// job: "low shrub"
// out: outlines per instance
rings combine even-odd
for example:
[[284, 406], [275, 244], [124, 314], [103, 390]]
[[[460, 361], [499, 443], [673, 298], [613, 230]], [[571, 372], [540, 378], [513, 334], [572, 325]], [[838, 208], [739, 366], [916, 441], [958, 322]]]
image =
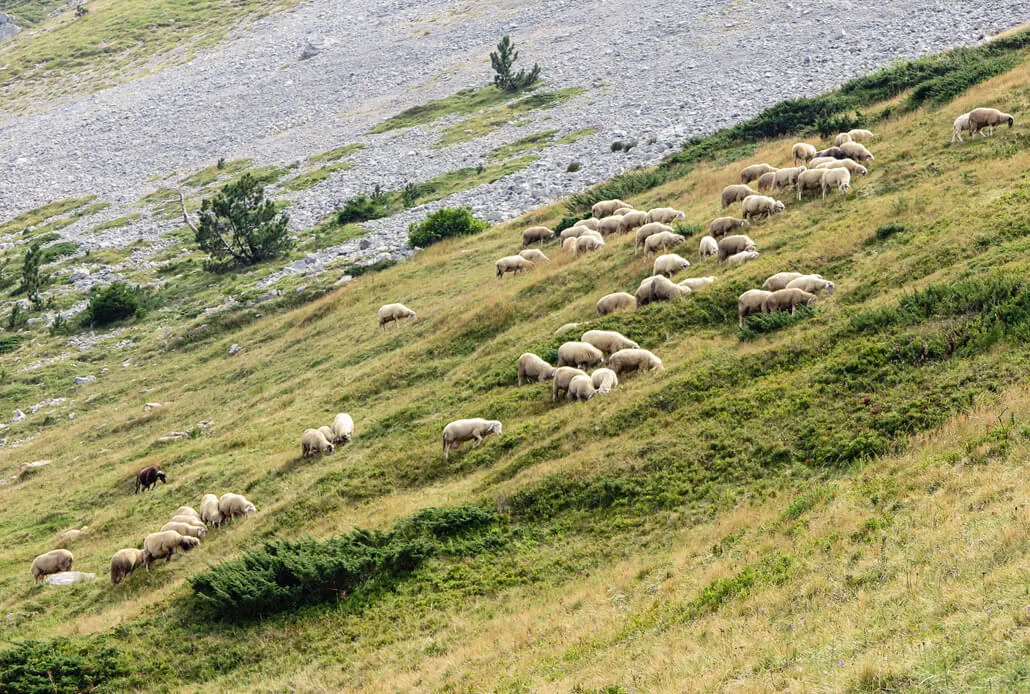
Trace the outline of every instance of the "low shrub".
[[907, 229], [903, 223], [892, 222], [880, 226], [876, 229], [875, 234], [876, 239], [880, 240], [884, 240], [896, 234], [906, 231]]
[[432, 213], [422, 223], [409, 225], [409, 233], [408, 244], [414, 247], [426, 247], [441, 240], [452, 237], [470, 235], [482, 232], [490, 226], [488, 222], [474, 217], [470, 208], [443, 208]]
[[77, 692], [94, 691], [113, 679], [128, 674], [128, 667], [125, 659], [118, 649], [111, 646], [100, 647], [63, 638], [49, 641], [27, 641], [16, 643], [14, 647], [0, 652], [0, 691], [17, 692], [24, 694], [52, 694], [56, 692]]
[[770, 333], [793, 325], [809, 318], [814, 314], [814, 310], [808, 306], [797, 306], [793, 314], [787, 311], [765, 314], [767, 313], [754, 314], [745, 318], [744, 326], [739, 330], [739, 340], [744, 341], [751, 341], [761, 335]]
[[364, 194], [360, 194], [346, 201], [343, 208], [337, 212], [337, 224], [342, 225], [353, 223], [357, 223], [380, 218], [386, 216], [387, 212], [382, 200]]
[[83, 314], [82, 320], [84, 325], [95, 326], [103, 326], [133, 317], [144, 315], [150, 306], [152, 299], [151, 292], [142, 286], [133, 286], [120, 282], [114, 282], [105, 286], [93, 290], [87, 307]]

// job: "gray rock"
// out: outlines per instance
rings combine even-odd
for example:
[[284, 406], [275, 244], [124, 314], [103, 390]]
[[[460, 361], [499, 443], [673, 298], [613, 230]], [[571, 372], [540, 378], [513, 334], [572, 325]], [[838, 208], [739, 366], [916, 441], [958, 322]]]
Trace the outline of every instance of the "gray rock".
[[92, 375], [81, 377], [74, 377], [73, 382], [77, 385], [81, 385], [90, 383], [96, 381], [96, 376]]
[[45, 584], [50, 585], [64, 586], [84, 582], [91, 582], [96, 580], [96, 574], [77, 571], [68, 571], [47, 575], [44, 580]]
[[16, 19], [14, 16], [4, 13], [0, 13], [0, 42], [10, 39], [19, 33], [22, 29], [15, 23]]
[[228, 351], [229, 356], [234, 356], [246, 350], [238, 344], [234, 343], [230, 347]]
[[11, 417], [11, 422], [19, 422], [25, 419], [26, 415], [19, 409], [16, 409], [13, 414], [12, 419]]

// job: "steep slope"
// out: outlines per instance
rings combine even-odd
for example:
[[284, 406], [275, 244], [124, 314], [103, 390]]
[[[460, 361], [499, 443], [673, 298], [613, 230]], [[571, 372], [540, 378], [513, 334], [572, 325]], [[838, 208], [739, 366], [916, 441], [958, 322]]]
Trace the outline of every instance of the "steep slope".
[[[689, 276], [718, 276], [711, 290], [639, 311], [596, 319], [592, 305], [603, 293], [633, 289], [651, 268], [626, 236], [577, 261], [549, 246], [552, 261], [514, 279], [494, 280], [492, 261], [517, 249], [523, 227], [558, 221], [567, 211], [552, 205], [472, 238], [445, 242], [291, 312], [262, 316], [243, 310], [182, 327], [126, 326], [115, 338], [137, 341], [121, 349], [96, 348], [52, 368], [5, 362], [5, 400], [69, 392], [73, 399], [4, 433], [26, 441], [0, 462], [0, 477], [19, 477], [0, 488], [0, 608], [10, 615], [14, 640], [85, 635], [63, 646], [96, 663], [114, 647], [111, 690], [240, 691], [322, 690], [415, 691], [953, 690], [1026, 688], [1030, 633], [1025, 592], [1028, 535], [1026, 340], [1030, 326], [1030, 286], [1027, 282], [1029, 68], [1023, 53], [1017, 66], [936, 110], [895, 111], [874, 124], [876, 161], [850, 194], [798, 202], [785, 195], [786, 212], [749, 228], [763, 255], [745, 266], [728, 268], [692, 259]], [[423, 508], [463, 506], [490, 511], [489, 527], [438, 542], [438, 552], [321, 602], [249, 620], [197, 602], [186, 579], [274, 540], [398, 528]], [[229, 489], [247, 494], [259, 513], [208, 536], [198, 550], [113, 588], [102, 581], [62, 590], [30, 586], [27, 566], [66, 527], [89, 525], [89, 533], [73, 545], [78, 568], [103, 574], [112, 553], [158, 528], [177, 507]], [[514, 361], [523, 350], [553, 357], [556, 327], [571, 321], [620, 330], [663, 358], [665, 372], [628, 377], [612, 394], [581, 404], [551, 404], [547, 384], [514, 386]], [[787, 163], [792, 138], [759, 142], [745, 161], [724, 153], [628, 200], [640, 209], [666, 204], [686, 210], [689, 225], [703, 225], [720, 214], [719, 193], [747, 162]], [[798, 268], [836, 280], [839, 291], [787, 326], [758, 318], [736, 329], [736, 296], [776, 271]], [[299, 433], [339, 411], [354, 414], [358, 436], [331, 457], [300, 460]], [[446, 421], [467, 415], [501, 419], [505, 435], [442, 461], [439, 434]], [[959, 145], [948, 144], [953, 116], [983, 103], [1014, 113], [1017, 127]], [[397, 330], [375, 332], [375, 309], [390, 300], [408, 303], [421, 317]], [[169, 473], [169, 483], [139, 497], [129, 492], [134, 471], [153, 462]], [[38, 335], [31, 358], [45, 360], [69, 349], [66, 341]], [[188, 441], [157, 442], [168, 431], [193, 429]], [[54, 462], [19, 476], [20, 465], [39, 458]], [[87, 367], [98, 381], [72, 385]]]

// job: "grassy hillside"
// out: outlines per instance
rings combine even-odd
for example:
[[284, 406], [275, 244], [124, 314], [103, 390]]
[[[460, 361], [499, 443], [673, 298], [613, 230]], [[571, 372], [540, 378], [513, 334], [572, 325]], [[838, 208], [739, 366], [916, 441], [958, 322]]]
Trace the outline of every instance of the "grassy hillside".
[[[578, 261], [548, 246], [551, 262], [517, 278], [494, 279], [493, 260], [515, 251], [527, 224], [556, 224], [569, 211], [556, 204], [474, 237], [445, 242], [295, 310], [263, 316], [244, 308], [181, 325], [160, 317], [123, 328], [88, 352], [41, 332], [1, 359], [3, 412], [58, 396], [74, 401], [44, 407], [5, 430], [0, 489], [0, 603], [14, 647], [0, 654], [0, 678], [24, 662], [89, 665], [105, 691], [564, 691], [1011, 691], [1030, 688], [1030, 613], [1028, 603], [1030, 396], [1026, 383], [1030, 329], [1030, 136], [1030, 63], [1018, 52], [1009, 70], [939, 106], [904, 108], [905, 92], [877, 104], [875, 161], [849, 194], [788, 203], [786, 212], [749, 228], [762, 257], [737, 268], [697, 260], [695, 235], [689, 240], [690, 276], [716, 275], [714, 287], [677, 301], [597, 320], [592, 306], [603, 293], [634, 289], [651, 267], [624, 236]], [[526, 350], [553, 359], [558, 325], [616, 328], [663, 358], [665, 372], [628, 376], [612, 394], [581, 404], [551, 404], [549, 383], [515, 387], [515, 359]], [[111, 555], [160, 527], [177, 507], [226, 490], [247, 494], [259, 513], [208, 535], [199, 549], [112, 588], [104, 578]], [[760, 140], [741, 161], [731, 140], [702, 162], [664, 171], [657, 184], [625, 198], [638, 208], [675, 205], [697, 226], [720, 215], [719, 192], [747, 162], [787, 164], [793, 137]], [[820, 272], [839, 288], [795, 321], [750, 320], [743, 331], [736, 326], [736, 297], [776, 271]], [[255, 566], [274, 552], [300, 557], [304, 569], [342, 556], [347, 580], [264, 601]], [[84, 525], [90, 532], [70, 545], [79, 570], [95, 571], [102, 580], [65, 589], [32, 585], [27, 566], [65, 529]], [[439, 435], [445, 422], [470, 415], [503, 420], [504, 435], [442, 461]], [[354, 415], [357, 438], [330, 457], [300, 459], [300, 431], [330, 422], [338, 410]], [[949, 145], [953, 117], [980, 104], [1014, 113], [1016, 125], [989, 138]], [[420, 317], [396, 330], [375, 331], [375, 308], [393, 300], [410, 305]], [[134, 472], [149, 463], [162, 467], [170, 482], [145, 495], [131, 495]], [[202, 588], [253, 588], [244, 610]], [[170, 431], [189, 431], [186, 441], [158, 442]], [[22, 464], [42, 459], [52, 464], [22, 472]], [[72, 378], [89, 373], [98, 381], [74, 386]]]

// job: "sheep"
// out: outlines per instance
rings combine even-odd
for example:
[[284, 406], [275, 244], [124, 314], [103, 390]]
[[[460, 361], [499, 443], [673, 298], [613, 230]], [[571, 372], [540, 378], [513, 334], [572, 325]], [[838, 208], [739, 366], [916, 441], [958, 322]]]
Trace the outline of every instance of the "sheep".
[[788, 309], [793, 316], [798, 305], [810, 305], [816, 301], [816, 296], [797, 288], [786, 288], [771, 293], [762, 303], [762, 313], [773, 313]]
[[58, 547], [65, 547], [69, 544], [77, 540], [88, 533], [88, 526], [84, 526], [80, 529], [70, 529], [62, 532], [58, 535], [56, 543]]
[[969, 113], [968, 126], [969, 133], [971, 139], [978, 133], [984, 136], [982, 131], [986, 127], [991, 136], [995, 127], [1007, 122], [1010, 129], [1014, 124], [1014, 119], [1012, 115], [1005, 113], [993, 108], [976, 108]]
[[613, 212], [611, 216], [622, 216], [627, 213], [637, 211], [630, 206], [625, 206], [627, 207], [622, 207], [618, 208]]
[[873, 154], [862, 144], [855, 142], [850, 142], [842, 145], [840, 149], [844, 152], [845, 156], [838, 159], [849, 158], [857, 162], [871, 161], [874, 160]]
[[350, 442], [353, 437], [354, 425], [353, 418], [347, 413], [338, 413], [334, 418], [333, 423], [331, 428], [332, 434], [329, 441], [334, 444]]
[[523, 385], [523, 381], [531, 381], [542, 382], [554, 378], [555, 368], [534, 353], [523, 353], [519, 358], [517, 364], [517, 378], [519, 386]]
[[554, 334], [555, 336], [559, 336], [566, 333], [576, 329], [582, 324], [579, 323], [566, 323], [557, 329]]
[[555, 233], [550, 229], [542, 226], [534, 226], [524, 231], [522, 235], [522, 247], [525, 248], [534, 243], [542, 243], [555, 237]]
[[710, 223], [709, 232], [710, 236], [716, 239], [736, 231], [745, 226], [747, 226], [751, 223], [746, 219], [740, 219], [732, 217], [718, 217]]
[[169, 522], [160, 528], [161, 532], [172, 530], [184, 536], [194, 537], [201, 540], [206, 534], [206, 528], [179, 522]]
[[648, 213], [641, 211], [634, 211], [626, 213], [622, 217], [622, 222], [618, 233], [626, 233], [642, 226], [648, 222]]
[[767, 196], [755, 195], [746, 197], [742, 203], [742, 215], [747, 218], [763, 214], [768, 218], [783, 211], [785, 207], [784, 203]]
[[835, 137], [834, 142], [834, 146], [840, 146], [844, 143], [853, 141], [853, 139], [850, 133], [840, 133]]
[[573, 377], [570, 382], [566, 395], [566, 399], [572, 401], [587, 401], [593, 397], [596, 393], [591, 377], [585, 374], [580, 374]]
[[605, 316], [615, 312], [635, 306], [636, 301], [633, 295], [623, 292], [616, 292], [604, 296], [596, 302], [595, 309], [598, 316]]
[[257, 511], [255, 505], [241, 495], [233, 493], [226, 493], [221, 496], [218, 503], [218, 510], [226, 520], [231, 519], [237, 516], [244, 516]]
[[501, 279], [505, 273], [510, 272], [514, 275], [521, 271], [526, 271], [534, 267], [534, 263], [518, 255], [504, 257], [496, 261], [495, 265], [497, 278]]
[[800, 201], [805, 190], [822, 190], [822, 178], [830, 169], [811, 169], [802, 173], [797, 180], [797, 199]]
[[825, 197], [827, 190], [833, 190], [846, 191], [850, 190], [851, 172], [845, 168], [834, 168], [828, 169], [822, 178], [821, 183], [823, 199]]
[[740, 173], [740, 183], [745, 184], [757, 179], [764, 174], [775, 171], [776, 168], [767, 163], [760, 163], [747, 166]]
[[380, 307], [378, 311], [379, 329], [385, 331], [386, 324], [392, 321], [399, 327], [399, 321], [403, 318], [417, 319], [416, 313], [400, 303], [392, 303]]
[[711, 236], [705, 236], [700, 240], [699, 249], [699, 254], [701, 258], [713, 257], [718, 255], [718, 242]]
[[768, 192], [773, 190], [775, 186], [776, 176], [776, 171], [772, 171], [761, 175], [758, 179], [757, 186], [759, 192]]
[[745, 235], [734, 235], [725, 237], [718, 242], [718, 260], [720, 263], [725, 261], [727, 257], [734, 255], [743, 251], [751, 251], [756, 250], [756, 246], [755, 242]]
[[629, 204], [617, 199], [611, 200], [601, 201], [594, 204], [591, 211], [594, 218], [602, 218], [610, 215], [616, 210], [623, 207], [631, 207]]
[[173, 530], [166, 530], [147, 535], [144, 540], [141, 562], [147, 571], [151, 562], [158, 559], [165, 558], [167, 564], [175, 552], [180, 549], [184, 552], [190, 551], [200, 545], [200, 540], [191, 536], [184, 536]]
[[751, 250], [752, 251], [743, 251], [732, 255], [727, 258], [725, 262], [727, 266], [736, 266], [755, 259], [759, 257], [759, 252]]
[[812, 169], [820, 167], [827, 163], [838, 161], [842, 161], [834, 157], [816, 157], [809, 162], [808, 168]]
[[864, 129], [853, 129], [848, 132], [848, 134], [853, 142], [862, 142], [873, 138], [876, 136], [871, 131]]
[[868, 173], [867, 168], [849, 158], [840, 160], [834, 160], [820, 164], [817, 168], [828, 169], [833, 169], [840, 168], [847, 169], [853, 175], [857, 174], [864, 176]]
[[748, 186], [743, 184], [734, 184], [725, 187], [722, 192], [721, 197], [722, 208], [726, 208], [733, 203], [741, 201], [747, 196], [756, 194], [756, 192]]
[[623, 220], [623, 216], [619, 215], [613, 215], [601, 219], [598, 224], [597, 231], [603, 236], [608, 236], [608, 235], [620, 232]]
[[332, 454], [334, 451], [334, 447], [324, 435], [318, 430], [308, 428], [302, 434], [302, 457], [306, 458], [316, 454]]
[[618, 384], [618, 376], [614, 371], [608, 368], [599, 368], [594, 371], [590, 377], [594, 388], [597, 394], [609, 394]]
[[502, 435], [502, 422], [495, 420], [488, 420], [480, 418], [454, 420], [445, 426], [442, 433], [442, 437], [444, 460], [448, 459], [450, 450], [456, 449], [465, 441], [474, 440], [473, 448], [478, 447], [485, 437], [493, 434]]
[[807, 164], [810, 160], [816, 156], [816, 149], [813, 145], [806, 143], [795, 143], [792, 148], [793, 165], [797, 166], [799, 159], [803, 164]]
[[576, 240], [575, 253], [577, 257], [582, 254], [602, 248], [606, 245], [602, 239], [589, 235], [583, 235]]
[[563, 240], [561, 247], [563, 252], [567, 252], [575, 255], [578, 238], [573, 237]]
[[586, 375], [586, 373], [580, 369], [573, 367], [564, 366], [556, 369], [552, 384], [552, 402], [556, 402], [560, 398], [565, 398], [572, 379], [579, 375]]
[[71, 570], [74, 558], [72, 552], [66, 549], [55, 549], [35, 557], [31, 564], [30, 569], [34, 582], [38, 583], [46, 576], [52, 574]]
[[716, 278], [715, 276], [707, 276], [709, 277], [688, 278], [683, 280], [678, 283], [679, 286], [688, 288], [693, 292], [709, 286], [715, 282]]
[[660, 371], [664, 369], [662, 362], [657, 356], [645, 349], [625, 349], [614, 353], [609, 361], [609, 367], [618, 376], [625, 372], [637, 370], [644, 371], [649, 371], [653, 370]]
[[648, 236], [645, 241], [644, 247], [646, 255], [656, 254], [685, 242], [687, 237], [671, 232], [664, 231]]
[[616, 331], [600, 330], [587, 330], [581, 337], [582, 342], [593, 346], [607, 356], [621, 349], [634, 348], [639, 348], [638, 344]]
[[562, 344], [558, 350], [558, 366], [565, 366], [572, 365], [580, 368], [599, 365], [604, 362], [604, 355], [601, 350], [586, 342], [578, 341], [570, 341]]
[[318, 431], [327, 439], [325, 440], [332, 442], [333, 436], [332, 429], [328, 426], [323, 425], [318, 427]]
[[219, 509], [218, 497], [211, 493], [203, 495], [200, 505], [200, 517], [202, 521], [215, 527], [220, 526], [223, 520], [223, 515]]
[[118, 550], [113, 556], [111, 561], [110, 572], [112, 585], [118, 585], [139, 566], [143, 564], [144, 551], [139, 549], [131, 548]]
[[774, 191], [783, 188], [791, 187], [795, 185], [799, 176], [808, 169], [804, 166], [798, 167], [781, 169], [775, 172], [775, 180], [772, 189]]
[[676, 254], [666, 254], [658, 257], [654, 262], [652, 275], [662, 275], [670, 277], [677, 272], [684, 270], [690, 266], [690, 262]]
[[179, 514], [171, 517], [171, 522], [176, 523], [182, 523], [199, 527], [204, 527], [204, 523], [199, 517], [186, 514]]
[[572, 227], [584, 227], [588, 228], [592, 230], [596, 230], [598, 226], [598, 220], [592, 217], [591, 218], [583, 219], [577, 221]]
[[825, 291], [832, 294], [835, 290], [835, 285], [832, 281], [826, 280], [816, 275], [806, 275], [795, 278], [786, 284], [786, 289], [798, 289], [811, 294], [815, 294], [821, 291]]
[[692, 291], [688, 287], [677, 285], [664, 276], [658, 275], [644, 279], [635, 294], [637, 307], [642, 307], [654, 302], [671, 300], [688, 294]]
[[655, 208], [649, 210], [646, 215], [646, 223], [657, 222], [667, 224], [677, 221], [684, 220], [686, 216], [682, 211], [667, 207]]
[[771, 292], [780, 289], [786, 288], [787, 284], [793, 280], [803, 276], [803, 273], [793, 272], [779, 272], [766, 279], [762, 288], [767, 291]]
[[577, 238], [582, 234], [589, 231], [596, 231], [598, 224], [598, 220], [592, 219], [595, 224], [591, 227], [577, 225], [564, 229], [559, 235], [563, 248], [565, 243], [569, 238], [573, 239]]
[[762, 312], [762, 307], [763, 303], [768, 297], [772, 295], [772, 291], [760, 290], [749, 290], [738, 296], [738, 309], [739, 327], [743, 329], [744, 318], [749, 315]]
[[526, 249], [519, 252], [520, 256], [532, 262], [549, 262], [549, 258], [539, 249]]
[[823, 157], [832, 157], [838, 159], [842, 159], [847, 157], [842, 147], [837, 147], [835, 146], [816, 152], [816, 158]]
[[953, 123], [953, 134], [951, 143], [962, 142], [962, 131], [968, 128], [969, 123], [970, 111], [957, 117]]
[[635, 250], [643, 248], [647, 238], [652, 235], [662, 232], [673, 232], [673, 228], [664, 224], [656, 222], [652, 222], [643, 225], [636, 230], [635, 237]]
[[199, 520], [201, 515], [196, 510], [191, 507], [187, 506], [180, 506], [176, 511], [174, 515], [178, 516], [182, 515], [186, 515], [191, 516]]
[[136, 495], [142, 491], [146, 491], [155, 485], [159, 479], [162, 483], [167, 483], [166, 474], [152, 465], [139, 470], [136, 476], [135, 491]]

